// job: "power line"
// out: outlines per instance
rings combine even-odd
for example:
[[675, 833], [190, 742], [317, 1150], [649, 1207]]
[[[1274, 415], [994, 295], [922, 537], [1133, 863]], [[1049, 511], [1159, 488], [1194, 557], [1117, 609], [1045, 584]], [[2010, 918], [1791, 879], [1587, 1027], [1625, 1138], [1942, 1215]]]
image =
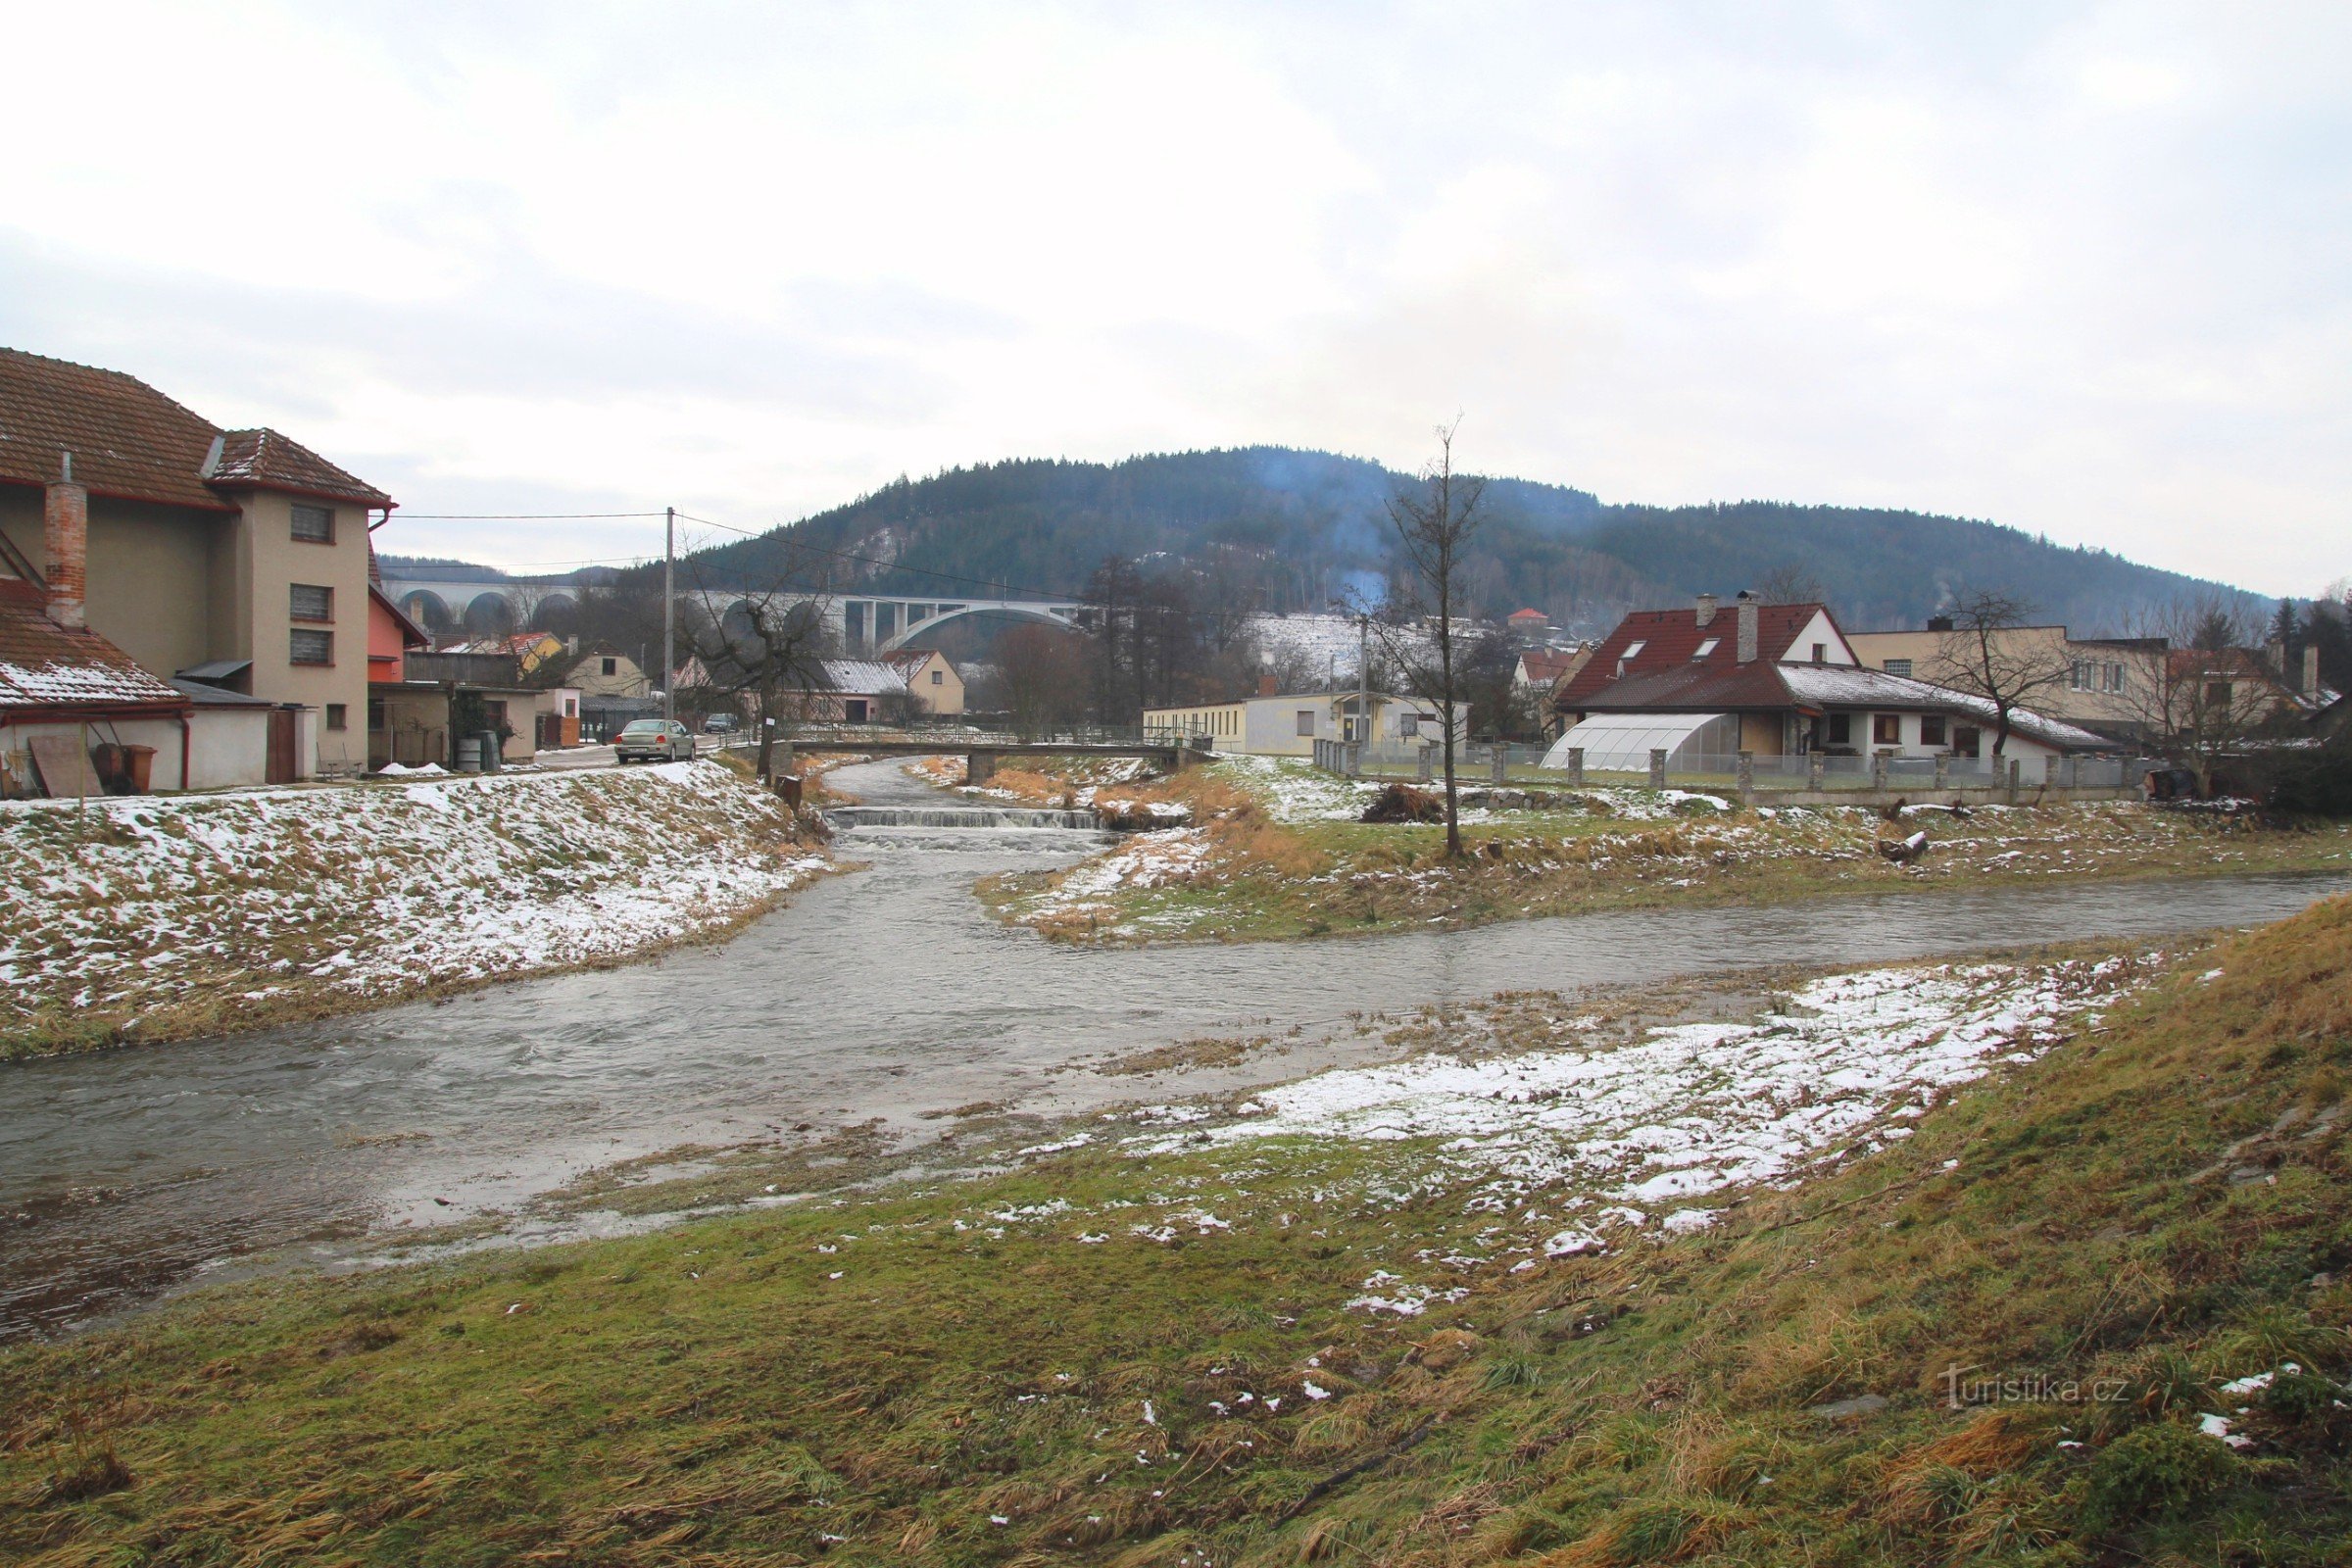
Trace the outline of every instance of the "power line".
[[599, 513], [589, 514], [429, 514], [405, 513], [400, 514], [401, 520], [561, 520], [611, 519], [639, 519], [664, 516], [662, 512]]
[[[793, 548], [880, 568], [926, 576], [942, 580], [1021, 593], [1043, 600], [1058, 600], [1073, 603], [1087, 603], [1086, 595], [1059, 593], [993, 578], [982, 578], [915, 566], [811, 544], [796, 540], [791, 543]], [[680, 512], [680, 519], [712, 527], [751, 538], [762, 538], [781, 529], [755, 531]]]

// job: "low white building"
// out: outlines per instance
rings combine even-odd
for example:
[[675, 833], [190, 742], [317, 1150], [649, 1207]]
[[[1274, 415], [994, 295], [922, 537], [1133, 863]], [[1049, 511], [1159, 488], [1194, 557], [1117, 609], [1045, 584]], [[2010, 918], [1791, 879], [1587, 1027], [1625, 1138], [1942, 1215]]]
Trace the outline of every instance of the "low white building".
[[[1265, 694], [1219, 703], [1146, 709], [1143, 721], [1146, 732], [1206, 737], [1215, 751], [1247, 755], [1310, 757], [1317, 741], [1367, 742], [1375, 752], [1407, 752], [1443, 742], [1439, 704], [1416, 698], [1375, 693], [1369, 695], [1370, 723], [1364, 722], [1355, 691], [1301, 694]], [[1458, 705], [1457, 746], [1463, 744], [1468, 705]]]

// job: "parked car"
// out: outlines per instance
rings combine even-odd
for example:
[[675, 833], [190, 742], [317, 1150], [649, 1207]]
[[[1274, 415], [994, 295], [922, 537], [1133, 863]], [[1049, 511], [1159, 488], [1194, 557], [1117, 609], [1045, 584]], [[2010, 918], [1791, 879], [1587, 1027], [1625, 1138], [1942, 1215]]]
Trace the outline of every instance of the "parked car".
[[722, 735], [732, 733], [739, 727], [736, 714], [721, 712], [715, 712], [707, 716], [704, 723], [704, 729], [706, 733]]
[[630, 722], [614, 740], [617, 760], [623, 764], [632, 760], [690, 760], [696, 756], [696, 743], [692, 732], [682, 723], [674, 720], [639, 719]]

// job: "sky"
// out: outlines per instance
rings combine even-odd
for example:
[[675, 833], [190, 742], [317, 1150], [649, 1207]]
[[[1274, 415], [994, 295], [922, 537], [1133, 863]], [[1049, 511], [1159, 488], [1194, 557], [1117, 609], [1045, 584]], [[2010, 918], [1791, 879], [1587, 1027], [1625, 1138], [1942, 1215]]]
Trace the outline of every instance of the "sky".
[[119, 4], [1, 0], [13, 135], [0, 169], [0, 343], [132, 372], [224, 426], [273, 425], [399, 498], [380, 548], [537, 569], [660, 552], [659, 519], [435, 520], [434, 514], [686, 512], [760, 529], [837, 505], [895, 478], [1010, 457], [1083, 458], [1269, 442], [1417, 465], [1457, 416], [1461, 464], [1656, 505], [1750, 499], [1902, 507], [1987, 518], [2273, 594], [2316, 594], [2352, 564], [2352, 5], [1950, 4], [852, 5]]

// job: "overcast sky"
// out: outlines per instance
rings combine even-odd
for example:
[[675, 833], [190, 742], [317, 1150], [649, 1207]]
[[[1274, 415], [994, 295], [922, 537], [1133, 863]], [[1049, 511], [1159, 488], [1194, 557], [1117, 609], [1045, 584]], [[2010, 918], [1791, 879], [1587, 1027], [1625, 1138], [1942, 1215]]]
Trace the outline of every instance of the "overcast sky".
[[[2352, 568], [2352, 6], [2342, 5], [113, 5], [3, 0], [11, 151], [0, 162], [0, 342], [139, 374], [222, 425], [273, 424], [397, 495], [406, 514], [683, 509], [758, 528], [840, 503], [894, 477], [1014, 455], [1089, 458], [1267, 441], [1418, 464], [1435, 423], [1459, 412], [1470, 466], [1658, 504], [1749, 498], [1909, 507], [1990, 518], [2273, 593], [2313, 593]], [[395, 519], [382, 547], [523, 565], [658, 553], [658, 522], [475, 523]]]

